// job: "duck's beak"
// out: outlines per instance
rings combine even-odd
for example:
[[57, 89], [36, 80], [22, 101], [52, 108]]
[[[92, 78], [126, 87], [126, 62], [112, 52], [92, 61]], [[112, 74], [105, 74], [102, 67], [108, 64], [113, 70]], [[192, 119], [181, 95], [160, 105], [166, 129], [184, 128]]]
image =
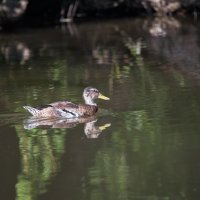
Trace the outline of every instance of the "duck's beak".
[[101, 126], [98, 128], [102, 131], [111, 126], [111, 123], [107, 123], [107, 124]]
[[100, 93], [99, 94], [98, 98], [105, 100], [109, 100], [111, 99], [105, 96]]

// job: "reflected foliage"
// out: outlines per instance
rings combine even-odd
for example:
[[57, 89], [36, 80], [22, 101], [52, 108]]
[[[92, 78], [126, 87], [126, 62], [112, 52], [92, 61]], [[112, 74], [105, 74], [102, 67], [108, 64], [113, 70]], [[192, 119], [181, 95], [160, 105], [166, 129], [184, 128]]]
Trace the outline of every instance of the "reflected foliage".
[[16, 186], [17, 199], [21, 200], [24, 199], [28, 199], [32, 200], [37, 199], [42, 194], [47, 192], [47, 188], [50, 183], [60, 170], [61, 160], [63, 156], [65, 148], [64, 143], [65, 145], [66, 129], [68, 128], [72, 128], [81, 123], [85, 123], [84, 127], [84, 131], [87, 138], [98, 138], [103, 131], [111, 125], [109, 123], [99, 126], [95, 125], [96, 120], [94, 116], [93, 118], [77, 119], [66, 120], [62, 119], [52, 119], [46, 120], [30, 118], [25, 121], [25, 130], [20, 125], [16, 125], [15, 128], [19, 138], [19, 147], [21, 155], [21, 172], [18, 176], [18, 180]]
[[64, 143], [65, 139], [66, 131], [61, 129], [59, 130], [53, 130], [49, 129], [49, 130], [34, 129], [30, 131], [24, 130], [19, 124], [16, 129], [19, 139], [19, 146], [21, 154], [21, 172], [18, 176], [18, 182], [16, 186], [17, 199], [21, 200], [22, 199], [37, 199], [39, 195], [46, 192], [47, 185], [51, 182], [51, 180], [56, 174], [59, 170], [60, 166], [60, 161], [64, 152]]
[[[200, 107], [198, 100], [200, 96], [192, 98], [186, 109], [181, 102], [189, 101], [187, 92], [179, 91], [176, 95], [167, 83], [166, 85], [166, 80], [162, 80], [161, 74], [157, 76], [151, 73], [151, 69], [143, 65], [143, 70], [140, 64], [140, 79], [136, 79], [137, 87], [136, 96], [132, 99], [135, 109], [124, 112], [118, 112], [114, 124], [109, 140], [104, 141], [102, 148], [97, 153], [95, 157], [95, 164], [89, 168], [85, 180], [85, 185], [89, 185], [86, 189], [86, 194], [91, 194], [84, 199], [152, 199], [153, 196], [156, 199], [177, 199], [188, 198], [194, 195], [199, 195], [193, 189], [192, 185], [196, 183], [193, 176], [190, 172], [191, 168], [199, 175], [198, 170], [198, 157], [199, 145], [193, 146], [196, 140], [200, 140], [199, 133], [200, 127], [195, 125], [195, 130], [192, 128], [197, 121], [197, 112], [189, 106], [192, 101], [196, 107]], [[180, 99], [175, 104], [168, 101], [174, 101], [173, 97]], [[193, 158], [197, 164], [191, 163], [191, 153]], [[177, 79], [177, 88], [179, 87], [179, 83]], [[191, 110], [188, 116], [188, 110]]]
[[[60, 164], [65, 148], [64, 143], [69, 137], [65, 129], [53, 129], [49, 128], [25, 130], [19, 125], [15, 127], [20, 141], [21, 163], [22, 168], [16, 186], [17, 193], [19, 199], [37, 199], [42, 194], [47, 194], [46, 200], [52, 198], [48, 193], [56, 195], [61, 191], [55, 190], [54, 180], [57, 178], [66, 183], [66, 188], [62, 189], [63, 199], [81, 196], [81, 199], [171, 199], [199, 199], [199, 132], [200, 106], [199, 83], [191, 81], [188, 77], [188, 72], [198, 73], [198, 56], [199, 49], [198, 42], [198, 30], [190, 23], [191, 30], [173, 20], [171, 29], [167, 29], [166, 37], [152, 37], [150, 31], [156, 22], [159, 28], [161, 21], [156, 21], [147, 20], [141, 24], [141, 20], [119, 22], [81, 26], [77, 27], [78, 35], [70, 35], [68, 31], [53, 30], [53, 31], [29, 33], [15, 36], [14, 41], [20, 41], [23, 47], [29, 49], [30, 57], [21, 62], [8, 55], [12, 55], [6, 47], [7, 36], [2, 36], [1, 73], [1, 89], [0, 110], [4, 113], [11, 111], [22, 111], [22, 105], [38, 105], [65, 99], [75, 102], [80, 102], [82, 90], [85, 86], [96, 85], [111, 96], [111, 102], [104, 106], [109, 114], [107, 117], [112, 126], [106, 130], [112, 134], [87, 142], [83, 139], [75, 142], [76, 148], [69, 142], [69, 148], [73, 154], [73, 162], [65, 156], [65, 164], [68, 168], [63, 170], [64, 178], [55, 176], [60, 170]], [[47, 125], [53, 128], [55, 124], [44, 123], [38, 126]], [[52, 191], [47, 191], [47, 187], [52, 184]], [[170, 26], [170, 20], [167, 19], [166, 26]], [[190, 46], [182, 41], [191, 41]], [[110, 124], [106, 124], [100, 128], [106, 128]], [[76, 180], [77, 183], [73, 185], [71, 180]], [[93, 128], [93, 121], [89, 125]], [[57, 125], [66, 125], [65, 122]], [[15, 51], [19, 49], [16, 44]]]

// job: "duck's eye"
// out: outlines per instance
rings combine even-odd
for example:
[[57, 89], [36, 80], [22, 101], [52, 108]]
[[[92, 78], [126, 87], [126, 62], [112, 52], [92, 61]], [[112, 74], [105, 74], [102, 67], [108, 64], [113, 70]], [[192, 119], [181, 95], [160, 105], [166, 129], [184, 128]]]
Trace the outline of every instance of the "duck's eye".
[[97, 93], [99, 92], [95, 89], [93, 89], [92, 92]]

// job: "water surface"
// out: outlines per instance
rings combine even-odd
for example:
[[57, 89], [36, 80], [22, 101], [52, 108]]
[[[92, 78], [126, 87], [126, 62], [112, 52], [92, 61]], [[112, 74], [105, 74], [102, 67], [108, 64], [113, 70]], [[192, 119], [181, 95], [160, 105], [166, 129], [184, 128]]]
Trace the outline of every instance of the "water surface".
[[[199, 158], [200, 144], [200, 124], [199, 45], [198, 22], [183, 22], [173, 19], [158, 21], [139, 19], [125, 20], [116, 20], [105, 22], [92, 22], [83, 24], [45, 29], [31, 29], [19, 30], [14, 33], [2, 33], [0, 37], [1, 45], [0, 68], [0, 156], [1, 160], [0, 171], [0, 199], [40, 199], [44, 200], [65, 199], [103, 199], [107, 200], [120, 199], [148, 200], [157, 199], [200, 199], [200, 162]], [[78, 103], [82, 101], [82, 90], [88, 86], [93, 86], [111, 98], [110, 102], [98, 100], [100, 111], [96, 117], [83, 121], [74, 121], [68, 122], [64, 119], [33, 121], [30, 116], [21, 106], [26, 105], [39, 105], [65, 99]], [[159, 22], [161, 27], [166, 27], [164, 35], [152, 34]]]

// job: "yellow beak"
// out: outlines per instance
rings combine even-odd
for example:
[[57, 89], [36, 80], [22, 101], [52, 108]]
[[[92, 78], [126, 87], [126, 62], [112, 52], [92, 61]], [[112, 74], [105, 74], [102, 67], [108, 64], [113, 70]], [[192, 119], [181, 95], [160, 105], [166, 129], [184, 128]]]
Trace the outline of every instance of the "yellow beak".
[[109, 123], [106, 124], [101, 126], [98, 128], [102, 131], [111, 126], [111, 124]]
[[109, 100], [111, 99], [105, 96], [100, 93], [99, 94], [98, 98], [105, 100]]

